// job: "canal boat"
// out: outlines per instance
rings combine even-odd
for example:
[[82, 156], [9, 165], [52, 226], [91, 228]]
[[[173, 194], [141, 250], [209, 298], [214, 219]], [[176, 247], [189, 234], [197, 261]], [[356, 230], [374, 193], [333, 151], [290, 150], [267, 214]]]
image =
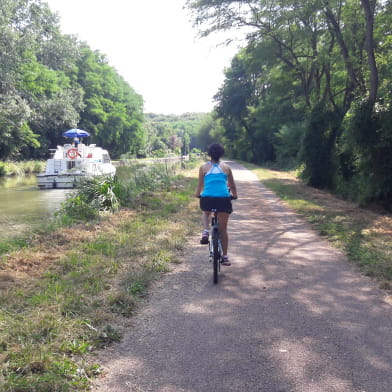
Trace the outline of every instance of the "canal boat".
[[[73, 135], [72, 131], [76, 132], [73, 143], [68, 143], [51, 150], [51, 157], [47, 160], [46, 169], [44, 173], [37, 174], [38, 187], [42, 189], [61, 188], [59, 189], [75, 188], [82, 179], [86, 177], [101, 176], [114, 176], [116, 172], [116, 167], [112, 164], [109, 153], [107, 150], [92, 144], [87, 145], [82, 142], [83, 138], [90, 135], [86, 132], [79, 130], [70, 130], [63, 134], [66, 138], [69, 135]], [[84, 132], [84, 134], [79, 133]]]

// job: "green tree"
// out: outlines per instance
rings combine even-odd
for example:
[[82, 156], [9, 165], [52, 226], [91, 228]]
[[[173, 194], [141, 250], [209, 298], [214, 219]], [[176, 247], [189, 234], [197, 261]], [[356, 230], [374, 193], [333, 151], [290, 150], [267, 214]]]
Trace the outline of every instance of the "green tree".
[[23, 148], [29, 146], [35, 147], [39, 146], [38, 135], [33, 132], [29, 125], [33, 112], [23, 94], [18, 90], [18, 86], [23, 65], [30, 60], [31, 55], [40, 39], [44, 39], [47, 35], [41, 23], [50, 24], [46, 19], [48, 15], [47, 9], [40, 8], [39, 3], [19, 0], [5, 0], [0, 3], [0, 118], [0, 158], [6, 159], [18, 156]]
[[104, 146], [110, 150], [113, 156], [119, 156], [124, 153], [128, 152], [136, 154], [142, 147], [145, 140], [143, 124], [143, 99], [123, 79], [113, 68], [109, 66], [106, 57], [97, 51], [93, 51], [85, 44], [81, 49], [81, 55], [77, 62], [78, 70], [78, 83], [83, 88], [85, 109], [81, 114], [79, 126], [91, 132], [91, 141]]
[[75, 127], [79, 120], [79, 112], [83, 107], [82, 96], [83, 94], [81, 89], [71, 85], [70, 80], [64, 72], [54, 70], [40, 63], [39, 64], [34, 57], [21, 67], [21, 79], [18, 85], [18, 90], [23, 98], [28, 104], [31, 111], [31, 115], [28, 122], [30, 129], [39, 136], [40, 147], [34, 146], [32, 148], [23, 150], [24, 154], [36, 158], [44, 156], [49, 148], [62, 142], [61, 132], [66, 127]]
[[206, 116], [204, 113], [185, 113], [181, 115], [163, 115], [148, 113], [146, 116], [146, 122], [149, 135], [149, 153], [153, 153], [154, 150], [176, 152], [179, 148], [182, 155], [187, 155], [192, 148], [200, 148], [198, 137], [199, 128]]
[[[71, 63], [71, 58], [65, 56], [65, 45], [59, 45], [58, 41], [60, 36], [57, 18], [49, 9], [47, 5], [37, 0], [3, 0], [0, 5], [0, 76], [2, 81], [0, 87], [0, 159], [17, 158], [41, 157], [45, 155], [48, 147], [56, 142], [61, 131], [67, 125], [71, 126], [77, 123], [79, 111], [82, 107], [80, 89], [74, 87], [65, 73]], [[74, 44], [67, 46], [75, 49]], [[68, 41], [64, 38], [61, 43]], [[64, 67], [67, 61], [68, 67]]]

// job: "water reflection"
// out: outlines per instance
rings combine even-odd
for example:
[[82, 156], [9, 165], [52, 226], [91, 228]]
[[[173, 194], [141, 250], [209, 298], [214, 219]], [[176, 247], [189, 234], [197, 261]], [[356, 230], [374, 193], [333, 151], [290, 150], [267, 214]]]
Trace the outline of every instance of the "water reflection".
[[24, 231], [42, 223], [44, 221], [51, 218], [56, 210], [60, 207], [61, 202], [65, 200], [66, 195], [73, 190], [54, 189], [52, 190], [38, 190], [36, 176], [27, 176], [16, 178], [0, 178], [0, 240], [16, 236]]

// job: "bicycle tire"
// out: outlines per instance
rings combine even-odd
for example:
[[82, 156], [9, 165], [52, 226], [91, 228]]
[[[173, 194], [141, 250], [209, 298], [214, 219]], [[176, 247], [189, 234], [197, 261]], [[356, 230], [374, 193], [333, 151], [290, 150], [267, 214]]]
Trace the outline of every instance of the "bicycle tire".
[[218, 282], [218, 274], [220, 265], [220, 254], [219, 243], [218, 232], [215, 232], [215, 229], [212, 234], [213, 255], [213, 280], [216, 285]]

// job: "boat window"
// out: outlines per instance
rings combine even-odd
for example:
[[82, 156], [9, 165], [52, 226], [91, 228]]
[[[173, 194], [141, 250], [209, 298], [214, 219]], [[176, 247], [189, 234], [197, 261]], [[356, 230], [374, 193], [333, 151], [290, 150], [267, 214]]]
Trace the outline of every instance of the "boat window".
[[76, 166], [76, 162], [74, 161], [68, 161], [67, 164], [67, 169], [71, 169], [75, 167]]
[[102, 155], [103, 163], [110, 163], [110, 158], [108, 154], [104, 154]]

